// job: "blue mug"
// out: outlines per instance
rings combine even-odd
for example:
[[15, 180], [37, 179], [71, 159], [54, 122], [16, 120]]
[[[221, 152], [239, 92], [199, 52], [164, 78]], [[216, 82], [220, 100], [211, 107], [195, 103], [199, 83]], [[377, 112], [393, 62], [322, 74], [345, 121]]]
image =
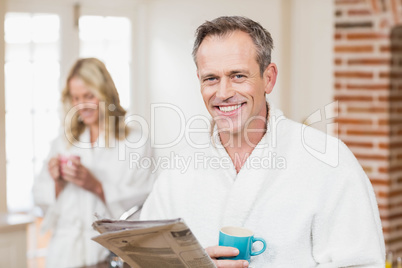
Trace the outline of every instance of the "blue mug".
[[[219, 246], [225, 246], [237, 248], [239, 250], [239, 254], [234, 257], [224, 257], [219, 259], [243, 260], [247, 260], [249, 263], [251, 256], [255, 256], [260, 254], [264, 252], [266, 248], [266, 241], [262, 238], [255, 237], [252, 231], [248, 229], [241, 227], [236, 227], [229, 226], [221, 228], [219, 235]], [[258, 251], [252, 251], [252, 247], [255, 242], [260, 242], [263, 244], [263, 248]]]

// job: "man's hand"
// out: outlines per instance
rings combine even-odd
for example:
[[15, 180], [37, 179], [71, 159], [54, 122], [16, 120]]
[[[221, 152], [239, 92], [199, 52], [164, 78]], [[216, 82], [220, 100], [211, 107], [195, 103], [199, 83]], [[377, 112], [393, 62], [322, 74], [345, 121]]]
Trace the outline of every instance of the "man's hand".
[[216, 258], [223, 257], [234, 257], [238, 255], [239, 254], [239, 250], [235, 248], [231, 247], [217, 246], [207, 247], [206, 250], [207, 254], [209, 255], [215, 264], [218, 268], [239, 268], [248, 267], [249, 265], [248, 261], [242, 260], [219, 260]]
[[85, 166], [82, 165], [79, 159], [71, 159], [66, 165], [62, 165], [62, 169], [63, 177], [66, 181], [73, 183], [82, 188], [93, 193], [99, 197], [105, 203], [105, 199], [102, 185]]

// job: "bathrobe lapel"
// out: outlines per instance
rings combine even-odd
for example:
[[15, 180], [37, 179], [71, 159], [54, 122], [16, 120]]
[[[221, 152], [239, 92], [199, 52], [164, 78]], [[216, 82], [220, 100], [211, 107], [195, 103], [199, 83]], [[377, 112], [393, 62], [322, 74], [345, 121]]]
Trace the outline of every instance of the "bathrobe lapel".
[[[272, 140], [275, 134], [274, 135], [269, 127], [268, 130], [246, 161], [238, 174], [237, 175], [234, 165], [228, 171], [233, 178], [233, 182], [229, 191], [224, 211], [220, 222], [221, 226], [226, 226], [230, 225], [235, 226], [244, 226], [261, 191], [266, 191], [271, 189], [270, 185], [273, 183], [276, 176], [272, 176], [278, 170], [267, 167], [267, 159], [275, 153], [276, 148], [272, 147]], [[229, 157], [226, 151], [219, 141], [215, 140], [217, 142], [216, 146], [217, 154], [222, 157]], [[273, 107], [270, 108], [270, 122], [273, 117], [278, 115]]]
[[[270, 170], [258, 166], [259, 161], [268, 156], [268, 152], [271, 150], [269, 145], [265, 148], [260, 148], [256, 147], [248, 158], [238, 174], [234, 176], [234, 180], [228, 195], [227, 200], [221, 220], [221, 226], [244, 226], [246, 220], [251, 212], [253, 207], [259, 196], [261, 191], [266, 191], [270, 187], [266, 184], [271, 184], [273, 181], [272, 176], [270, 179]], [[267, 133], [260, 142], [258, 146], [267, 145], [270, 135]], [[232, 170], [236, 173], [234, 166]], [[256, 161], [253, 164], [252, 161]]]

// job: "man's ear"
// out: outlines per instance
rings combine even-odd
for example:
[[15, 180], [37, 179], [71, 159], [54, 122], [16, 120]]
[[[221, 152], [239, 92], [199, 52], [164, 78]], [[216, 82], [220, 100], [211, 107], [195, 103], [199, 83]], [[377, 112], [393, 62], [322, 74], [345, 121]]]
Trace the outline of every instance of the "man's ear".
[[272, 63], [268, 65], [263, 74], [263, 78], [265, 83], [265, 92], [266, 94], [270, 94], [272, 91], [275, 85], [278, 72], [278, 70], [276, 64]]

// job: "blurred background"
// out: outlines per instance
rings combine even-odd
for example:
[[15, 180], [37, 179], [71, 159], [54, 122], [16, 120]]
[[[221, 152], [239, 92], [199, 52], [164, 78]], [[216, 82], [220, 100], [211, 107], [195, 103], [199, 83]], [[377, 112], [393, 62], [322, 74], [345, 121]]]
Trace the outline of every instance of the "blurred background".
[[[271, 33], [274, 41], [273, 61], [278, 65], [279, 79], [273, 92], [268, 98], [290, 118], [299, 122], [311, 121], [314, 127], [337, 136], [349, 146], [359, 160], [373, 184], [377, 196], [388, 249], [394, 251], [394, 259], [402, 248], [402, 129], [401, 125], [402, 105], [400, 66], [402, 62], [399, 58], [402, 48], [398, 43], [401, 34], [395, 31], [402, 20], [402, 4], [395, 0], [216, 0], [28, 0], [0, 0], [0, 11], [0, 52], [0, 212], [33, 214], [31, 190], [34, 176], [42, 166], [52, 140], [60, 131], [61, 113], [60, 94], [70, 67], [80, 57], [97, 57], [105, 62], [117, 86], [123, 106], [132, 114], [145, 117], [157, 145], [183, 140], [180, 135], [184, 117], [186, 122], [196, 115], [208, 116], [201, 97], [196, 71], [191, 55], [195, 29], [205, 21], [224, 15], [242, 15], [259, 22]], [[40, 258], [45, 255], [46, 238], [37, 234], [38, 221], [28, 224], [28, 233], [34, 233], [28, 242], [29, 267], [41, 267]], [[335, 112], [336, 127], [329, 130], [325, 115]], [[169, 155], [177, 146], [155, 149], [156, 156]]]

